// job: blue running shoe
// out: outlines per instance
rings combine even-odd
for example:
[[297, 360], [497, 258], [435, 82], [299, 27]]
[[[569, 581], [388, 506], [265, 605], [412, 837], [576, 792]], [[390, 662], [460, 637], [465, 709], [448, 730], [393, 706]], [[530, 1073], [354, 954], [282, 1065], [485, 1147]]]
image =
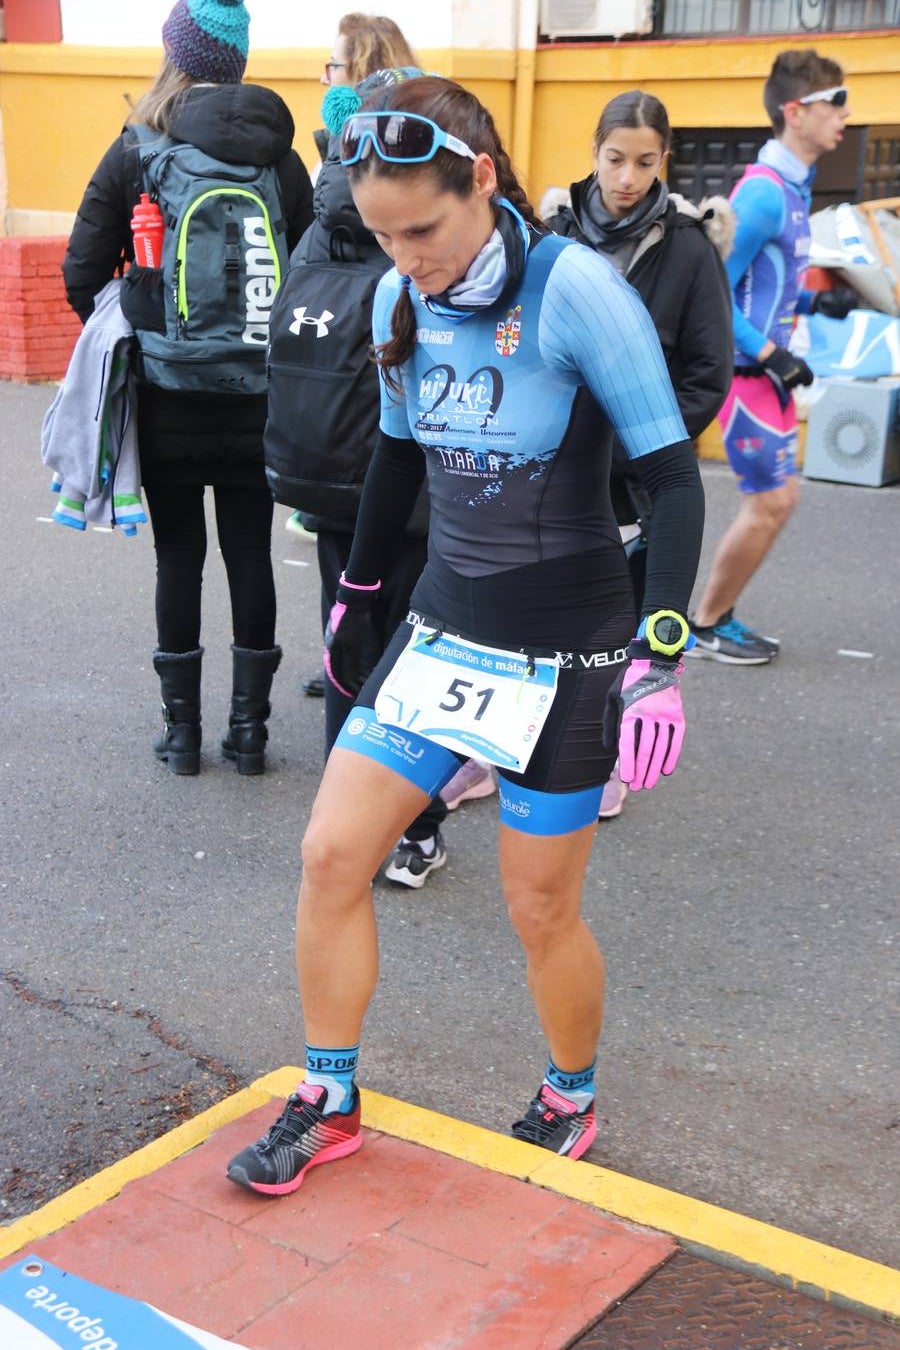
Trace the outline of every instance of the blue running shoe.
[[701, 627], [691, 622], [691, 631], [695, 639], [695, 645], [684, 654], [692, 658], [705, 658], [727, 664], [750, 665], [767, 664], [778, 649], [748, 629], [733, 617], [733, 611], [728, 611], [711, 627]]
[[780, 641], [774, 637], [758, 634], [733, 616], [732, 610], [721, 618], [727, 620], [739, 630], [745, 638], [760, 643], [769, 648], [773, 656], [777, 655], [780, 650]]

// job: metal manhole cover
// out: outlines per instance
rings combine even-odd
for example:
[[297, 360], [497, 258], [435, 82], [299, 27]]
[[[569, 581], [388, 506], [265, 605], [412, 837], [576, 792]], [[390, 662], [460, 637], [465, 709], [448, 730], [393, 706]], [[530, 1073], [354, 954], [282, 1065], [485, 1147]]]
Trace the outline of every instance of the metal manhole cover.
[[728, 1269], [680, 1251], [580, 1339], [570, 1344], [576, 1350], [900, 1350], [900, 1330], [828, 1303], [789, 1290], [756, 1277]]

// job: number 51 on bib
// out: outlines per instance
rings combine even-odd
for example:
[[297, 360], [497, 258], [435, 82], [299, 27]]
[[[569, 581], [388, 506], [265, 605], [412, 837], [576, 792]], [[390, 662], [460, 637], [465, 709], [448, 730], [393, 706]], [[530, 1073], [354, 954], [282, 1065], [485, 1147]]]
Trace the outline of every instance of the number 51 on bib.
[[374, 705], [380, 723], [404, 728], [466, 756], [475, 756], [516, 772], [525, 771], [556, 694], [559, 667], [553, 658], [533, 658], [521, 653], [486, 647], [462, 638], [446, 636], [417, 623], [409, 641], [381, 688]]

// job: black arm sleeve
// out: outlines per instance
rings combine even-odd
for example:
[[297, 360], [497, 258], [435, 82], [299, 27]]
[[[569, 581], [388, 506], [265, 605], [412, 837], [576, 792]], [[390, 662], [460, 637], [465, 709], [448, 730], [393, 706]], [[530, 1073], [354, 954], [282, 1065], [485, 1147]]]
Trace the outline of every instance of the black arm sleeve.
[[641, 481], [652, 501], [652, 513], [648, 544], [646, 580], [642, 616], [660, 609], [670, 608], [686, 616], [699, 561], [704, 521], [704, 492], [694, 449], [691, 441], [682, 441], [631, 461], [631, 470]]
[[349, 581], [368, 586], [382, 578], [396, 554], [425, 475], [425, 459], [422, 450], [413, 439], [397, 439], [380, 432], [365, 478], [352, 547], [345, 574]]

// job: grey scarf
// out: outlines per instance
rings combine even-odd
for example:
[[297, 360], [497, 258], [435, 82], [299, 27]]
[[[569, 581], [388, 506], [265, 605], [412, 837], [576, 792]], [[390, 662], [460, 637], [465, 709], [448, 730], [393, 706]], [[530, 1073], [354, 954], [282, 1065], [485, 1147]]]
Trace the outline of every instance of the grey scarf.
[[657, 180], [631, 214], [621, 219], [617, 219], [609, 213], [603, 204], [598, 182], [595, 176], [590, 181], [582, 200], [579, 224], [582, 231], [593, 247], [607, 253], [618, 253], [624, 244], [630, 243], [629, 255], [647, 232], [651, 225], [665, 213], [668, 203], [668, 190], [665, 184]]

